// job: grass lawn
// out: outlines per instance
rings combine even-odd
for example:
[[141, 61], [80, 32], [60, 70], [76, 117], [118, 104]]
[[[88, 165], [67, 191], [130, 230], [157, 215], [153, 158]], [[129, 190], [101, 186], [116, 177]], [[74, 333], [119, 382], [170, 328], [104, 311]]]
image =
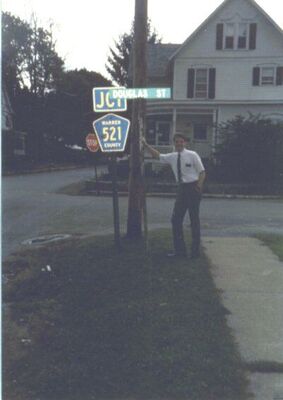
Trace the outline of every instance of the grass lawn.
[[283, 235], [271, 234], [261, 234], [257, 235], [258, 240], [259, 238], [265, 244], [270, 247], [273, 252], [278, 256], [281, 261], [283, 261]]
[[211, 278], [208, 262], [204, 256], [195, 261], [185, 260], [172, 261], [165, 256], [171, 244], [171, 233], [165, 229], [150, 233], [150, 250], [145, 254], [143, 244], [133, 244], [123, 239], [123, 248], [120, 252], [114, 248], [112, 237], [97, 237], [52, 245], [17, 255], [2, 267], [7, 279], [4, 292], [5, 311], [4, 332], [4, 373], [3, 380], [5, 400], [46, 400], [137, 399], [246, 400], [246, 380], [245, 373], [234, 342], [225, 320], [226, 311], [219, 301], [219, 296]]

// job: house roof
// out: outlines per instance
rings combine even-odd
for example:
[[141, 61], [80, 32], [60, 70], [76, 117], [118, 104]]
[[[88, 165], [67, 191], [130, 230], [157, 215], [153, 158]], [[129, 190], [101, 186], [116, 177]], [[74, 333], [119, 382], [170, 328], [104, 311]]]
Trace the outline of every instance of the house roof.
[[[182, 45], [180, 44], [173, 44], [169, 43], [165, 44], [157, 43], [159, 44], [151, 44], [147, 43], [147, 73], [148, 77], [161, 77], [166, 76], [169, 60], [173, 53], [175, 53], [177, 49]], [[133, 61], [130, 55], [129, 72], [129, 77], [132, 78], [133, 76]]]
[[[171, 56], [169, 60], [170, 61], [174, 59], [185, 46], [206, 26], [224, 7], [229, 3], [233, 1], [239, 1], [237, 0], [224, 0], [214, 11], [214, 12], [209, 15], [204, 21], [185, 41]], [[258, 10], [274, 27], [281, 35], [283, 35], [283, 31], [269, 15], [253, 0], [245, 0], [248, 2]]]
[[171, 57], [181, 46], [181, 44], [174, 44], [168, 43], [166, 44], [148, 44], [147, 50], [148, 76], [152, 77], [156, 77], [165, 76], [167, 71], [168, 63]]

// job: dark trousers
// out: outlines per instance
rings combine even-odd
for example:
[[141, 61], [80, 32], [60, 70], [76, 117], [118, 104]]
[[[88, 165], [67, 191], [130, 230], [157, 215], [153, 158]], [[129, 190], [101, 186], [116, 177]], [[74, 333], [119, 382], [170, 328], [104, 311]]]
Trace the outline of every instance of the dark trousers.
[[179, 185], [176, 199], [171, 220], [172, 224], [173, 240], [175, 252], [177, 254], [186, 254], [186, 247], [184, 239], [183, 230], [183, 221], [186, 213], [188, 210], [190, 216], [192, 237], [192, 249], [191, 247], [192, 254], [198, 254], [200, 245], [200, 226], [199, 211], [200, 207], [201, 195], [196, 186], [196, 182], [194, 183], [184, 183]]

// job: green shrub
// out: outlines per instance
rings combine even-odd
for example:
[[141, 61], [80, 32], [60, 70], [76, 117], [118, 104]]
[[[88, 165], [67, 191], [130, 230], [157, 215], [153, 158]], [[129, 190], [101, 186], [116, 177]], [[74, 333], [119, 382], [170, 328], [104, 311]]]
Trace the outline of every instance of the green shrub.
[[265, 183], [263, 182], [279, 181], [283, 171], [283, 124], [273, 122], [259, 115], [255, 116], [250, 114], [248, 118], [239, 115], [233, 119], [219, 125], [218, 131], [220, 142], [216, 149], [215, 155], [217, 164], [218, 178], [223, 181], [230, 182]]

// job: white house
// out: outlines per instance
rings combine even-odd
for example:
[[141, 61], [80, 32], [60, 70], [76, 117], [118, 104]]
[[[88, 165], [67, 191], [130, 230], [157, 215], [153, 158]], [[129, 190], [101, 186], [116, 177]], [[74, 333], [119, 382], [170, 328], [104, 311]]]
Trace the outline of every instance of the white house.
[[237, 115], [259, 114], [275, 120], [283, 120], [283, 31], [254, 0], [225, 0], [196, 30], [182, 45], [166, 44], [148, 45], [148, 86], [172, 87], [172, 99], [159, 101], [155, 100], [147, 101], [147, 141], [165, 151], [172, 150], [172, 138], [175, 132], [185, 133], [190, 139], [190, 147], [196, 151], [204, 158], [210, 158], [217, 140], [217, 124], [228, 120]]

